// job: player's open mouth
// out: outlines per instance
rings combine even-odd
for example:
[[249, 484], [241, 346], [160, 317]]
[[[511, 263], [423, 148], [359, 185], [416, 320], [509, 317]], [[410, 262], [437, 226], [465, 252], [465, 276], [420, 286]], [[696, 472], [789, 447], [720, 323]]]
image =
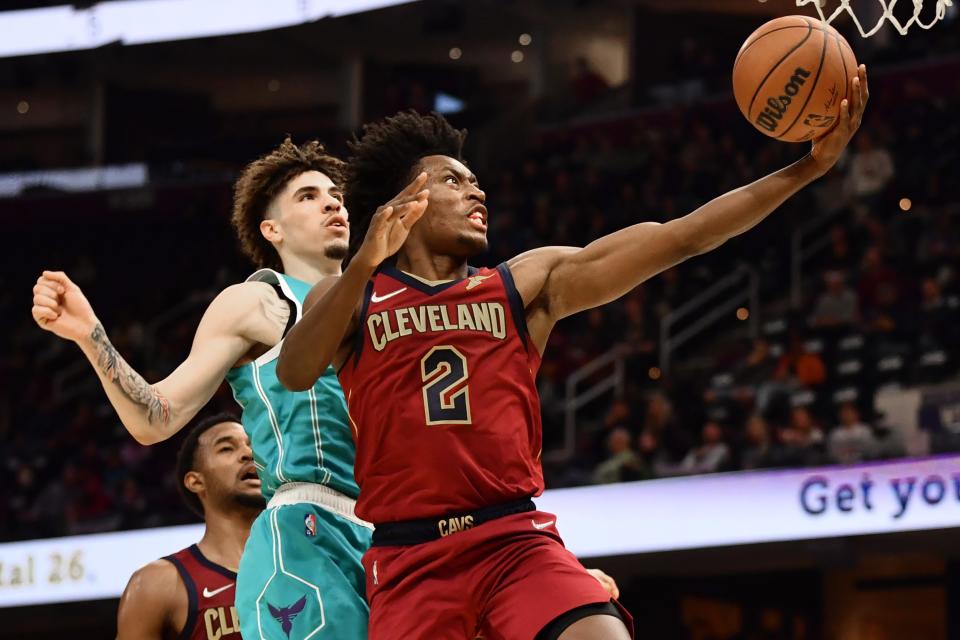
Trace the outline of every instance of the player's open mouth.
[[487, 227], [486, 220], [487, 215], [486, 208], [481, 205], [474, 208], [468, 215], [468, 220], [477, 228], [486, 232]]
[[243, 472], [240, 476], [240, 480], [243, 482], [249, 482], [257, 485], [258, 486], [260, 485], [260, 481], [259, 477], [254, 469], [252, 469]]
[[340, 228], [345, 230], [349, 228], [349, 225], [347, 220], [344, 216], [340, 215], [334, 215], [326, 224], [325, 226], [335, 228]]

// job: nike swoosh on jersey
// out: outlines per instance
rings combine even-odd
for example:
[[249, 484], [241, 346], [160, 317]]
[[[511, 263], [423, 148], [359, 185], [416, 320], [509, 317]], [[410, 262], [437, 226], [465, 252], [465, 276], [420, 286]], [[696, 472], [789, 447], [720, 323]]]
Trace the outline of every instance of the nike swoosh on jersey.
[[531, 521], [534, 527], [539, 530], [545, 529], [555, 523], [555, 520], [551, 520], [543, 523], [538, 523], [532, 519]]
[[205, 587], [202, 593], [204, 598], [211, 598], [235, 585], [231, 583], [219, 588], [212, 591]]
[[384, 295], [382, 296], [377, 296], [376, 292], [373, 292], [371, 296], [371, 302], [376, 303], [384, 301], [397, 295], [407, 290], [407, 288], [405, 287]]

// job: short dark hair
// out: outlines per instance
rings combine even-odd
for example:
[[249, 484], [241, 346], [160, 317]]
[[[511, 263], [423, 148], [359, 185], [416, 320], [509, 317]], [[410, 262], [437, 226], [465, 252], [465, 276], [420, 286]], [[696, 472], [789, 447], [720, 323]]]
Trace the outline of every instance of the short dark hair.
[[183, 441], [177, 454], [176, 465], [177, 488], [183, 500], [190, 509], [201, 517], [205, 516], [202, 503], [197, 495], [189, 490], [184, 483], [184, 477], [188, 472], [197, 470], [197, 458], [196, 454], [199, 446], [199, 439], [206, 432], [217, 425], [227, 422], [240, 423], [240, 419], [234, 414], [227, 412], [222, 412], [203, 418], [190, 430]]
[[283, 268], [279, 256], [274, 247], [261, 233], [260, 226], [274, 197], [281, 192], [288, 182], [303, 173], [314, 170], [323, 173], [338, 187], [342, 187], [344, 180], [344, 162], [326, 152], [322, 144], [315, 140], [297, 146], [288, 136], [277, 148], [246, 166], [234, 186], [233, 210], [231, 221], [244, 252], [258, 268], [268, 267], [279, 271]]
[[422, 115], [413, 110], [400, 112], [379, 122], [365, 125], [359, 138], [355, 136], [349, 144], [352, 154], [348, 161], [345, 190], [346, 204], [351, 220], [351, 255], [358, 249], [364, 238], [371, 219], [377, 208], [390, 200], [413, 179], [415, 170], [422, 158], [432, 155], [444, 155], [462, 161], [462, 151], [467, 132], [455, 128], [439, 113]]

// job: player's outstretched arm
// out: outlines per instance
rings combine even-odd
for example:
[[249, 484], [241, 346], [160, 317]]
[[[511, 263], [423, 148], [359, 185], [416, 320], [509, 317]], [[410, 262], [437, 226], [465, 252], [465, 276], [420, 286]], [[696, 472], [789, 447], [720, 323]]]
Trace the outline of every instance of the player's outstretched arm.
[[342, 346], [353, 334], [361, 300], [367, 283], [381, 263], [399, 250], [413, 225], [420, 219], [428, 204], [428, 191], [421, 189], [427, 180], [427, 173], [421, 173], [414, 181], [373, 215], [361, 247], [341, 276], [327, 278], [315, 285], [305, 301], [303, 317], [290, 331], [284, 341], [277, 367], [278, 380], [288, 389], [298, 391], [309, 389], [335, 359]]
[[601, 238], [582, 249], [551, 247], [535, 250], [514, 258], [510, 266], [528, 309], [531, 303], [537, 300], [551, 321], [612, 301], [651, 277], [686, 259], [706, 252], [755, 226], [795, 193], [828, 171], [836, 162], [860, 124], [868, 97], [865, 67], [861, 66], [857, 75], [851, 79], [851, 98], [842, 102], [840, 123], [832, 131], [814, 142], [810, 153], [796, 163], [743, 187], [731, 191], [709, 202], [686, 216], [664, 223], [640, 223]]
[[[228, 288], [211, 303], [198, 326], [189, 356], [172, 374], [156, 384], [150, 384], [126, 362], [113, 345], [80, 288], [61, 272], [45, 271], [35, 284], [32, 313], [36, 322], [43, 328], [78, 345], [93, 366], [111, 403], [127, 430], [140, 444], [152, 444], [169, 438], [187, 423], [213, 395], [227, 372], [253, 345], [257, 327], [264, 324], [273, 298], [274, 314], [289, 315], [289, 308], [281, 303], [271, 288], [264, 283], [246, 283]], [[278, 325], [284, 326], [285, 318]]]
[[137, 570], [131, 577], [121, 597], [117, 614], [117, 640], [162, 640], [180, 634], [180, 629], [176, 627], [185, 623], [185, 615], [183, 620], [174, 620], [177, 609], [177, 598], [182, 601], [179, 608], [184, 614], [187, 610], [187, 593], [174, 565], [164, 560], [157, 560]]

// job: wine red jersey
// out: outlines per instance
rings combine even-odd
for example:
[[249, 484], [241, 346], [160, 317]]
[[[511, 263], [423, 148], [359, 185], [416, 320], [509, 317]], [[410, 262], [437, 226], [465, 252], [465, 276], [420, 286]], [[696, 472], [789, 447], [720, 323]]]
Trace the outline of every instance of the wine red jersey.
[[355, 476], [361, 489], [356, 511], [360, 518], [375, 523], [418, 519], [465, 511], [540, 494], [544, 488], [540, 459], [542, 438], [539, 399], [534, 381], [541, 357], [527, 335], [523, 305], [508, 268], [504, 263], [495, 269], [470, 269], [466, 278], [432, 286], [387, 264], [378, 271], [367, 286], [353, 352], [339, 372], [357, 442]]
[[236, 573], [212, 562], [205, 557], [196, 545], [191, 546], [164, 558], [175, 565], [186, 588], [188, 596], [188, 613], [186, 622], [178, 638], [180, 640], [241, 640], [239, 617], [235, 607]]

